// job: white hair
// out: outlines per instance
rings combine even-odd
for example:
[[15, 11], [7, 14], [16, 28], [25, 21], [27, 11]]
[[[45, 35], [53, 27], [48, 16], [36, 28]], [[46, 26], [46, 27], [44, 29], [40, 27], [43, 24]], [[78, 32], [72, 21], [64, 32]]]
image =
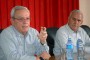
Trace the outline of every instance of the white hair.
[[82, 19], [83, 17], [83, 15], [81, 11], [79, 10], [74, 10], [70, 13], [69, 18], [71, 18], [74, 12], [75, 13], [81, 13], [82, 15]]
[[28, 11], [30, 10], [26, 7], [22, 6], [16, 6], [12, 8], [11, 13], [11, 18], [14, 18], [15, 12], [18, 10], [28, 10]]

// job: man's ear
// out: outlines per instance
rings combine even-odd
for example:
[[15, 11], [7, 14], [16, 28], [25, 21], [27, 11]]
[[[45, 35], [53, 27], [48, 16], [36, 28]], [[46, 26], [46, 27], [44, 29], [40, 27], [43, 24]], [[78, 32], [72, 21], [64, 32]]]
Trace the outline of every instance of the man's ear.
[[11, 18], [10, 20], [12, 25], [14, 22], [14, 20]]
[[83, 21], [83, 19], [81, 22], [82, 25]]

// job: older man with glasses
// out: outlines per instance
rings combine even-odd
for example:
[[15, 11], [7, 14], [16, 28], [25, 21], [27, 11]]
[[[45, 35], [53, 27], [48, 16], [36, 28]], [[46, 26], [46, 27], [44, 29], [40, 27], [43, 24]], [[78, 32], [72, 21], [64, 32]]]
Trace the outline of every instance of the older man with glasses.
[[30, 12], [26, 7], [22, 6], [15, 6], [11, 11], [11, 20], [10, 18], [12, 25], [3, 30], [0, 36], [0, 45], [5, 55], [7, 60], [42, 60], [49, 59], [50, 57], [49, 52], [48, 54], [49, 48], [50, 47], [48, 47], [46, 42], [47, 34], [46, 29], [45, 27], [41, 27], [41, 30], [39, 34], [38, 31], [33, 28], [30, 27]]

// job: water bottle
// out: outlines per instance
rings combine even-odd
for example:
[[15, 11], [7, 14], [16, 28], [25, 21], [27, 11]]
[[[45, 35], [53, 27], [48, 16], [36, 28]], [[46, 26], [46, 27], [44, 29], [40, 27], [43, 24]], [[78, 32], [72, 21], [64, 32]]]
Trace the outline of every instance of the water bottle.
[[73, 55], [73, 45], [71, 39], [72, 38], [68, 38], [68, 40], [66, 46], [66, 60], [74, 60]]
[[77, 52], [78, 56], [77, 54], [77, 60], [84, 60], [84, 48], [83, 41], [80, 39], [78, 39], [77, 42]]

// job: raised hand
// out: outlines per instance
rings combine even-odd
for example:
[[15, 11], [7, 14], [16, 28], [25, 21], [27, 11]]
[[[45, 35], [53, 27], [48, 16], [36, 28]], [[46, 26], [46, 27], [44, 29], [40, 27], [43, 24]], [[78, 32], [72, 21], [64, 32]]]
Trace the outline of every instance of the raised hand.
[[47, 36], [46, 27], [41, 27], [40, 34], [38, 35], [38, 39], [39, 38], [41, 43], [43, 44], [46, 43]]

